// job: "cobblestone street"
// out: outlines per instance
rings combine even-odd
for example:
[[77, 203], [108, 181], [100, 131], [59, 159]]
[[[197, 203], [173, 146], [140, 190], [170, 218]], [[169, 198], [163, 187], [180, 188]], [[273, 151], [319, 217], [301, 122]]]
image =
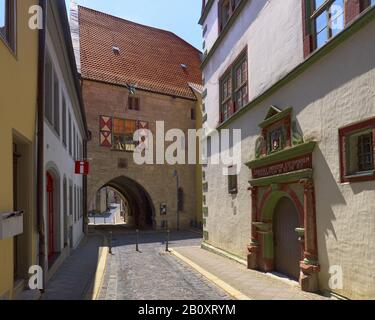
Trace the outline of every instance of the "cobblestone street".
[[[192, 300], [226, 300], [230, 299], [226, 293], [209, 282], [199, 274], [173, 256], [165, 252], [165, 247], [166, 233], [140, 233], [139, 248], [140, 252], [136, 252], [136, 248], [135, 244], [136, 238], [136, 233], [114, 234], [112, 254], [108, 256], [107, 264], [103, 284], [99, 296], [99, 300], [183, 300], [187, 299]], [[200, 235], [190, 232], [171, 233], [170, 248], [177, 247], [200, 245], [201, 240]]]

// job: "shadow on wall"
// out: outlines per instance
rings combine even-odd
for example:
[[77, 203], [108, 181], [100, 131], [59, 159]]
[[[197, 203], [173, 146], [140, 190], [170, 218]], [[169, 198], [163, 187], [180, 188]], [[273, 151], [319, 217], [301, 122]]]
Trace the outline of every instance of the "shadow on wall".
[[328, 289], [330, 261], [327, 245], [327, 239], [334, 238], [334, 241], [338, 243], [340, 240], [337, 236], [334, 225], [335, 220], [340, 219], [333, 210], [334, 207], [347, 205], [346, 201], [343, 196], [337, 181], [333, 175], [331, 169], [325, 159], [324, 156], [318, 145], [314, 152], [314, 163], [319, 165], [315, 165], [314, 174], [314, 180], [319, 182], [318, 186], [315, 182], [316, 205], [317, 236], [319, 260], [321, 266], [320, 283], [324, 285], [323, 289]]
[[[375, 22], [371, 22], [370, 25], [361, 30], [326, 56], [320, 59], [319, 62], [312, 65], [302, 74], [282, 87], [269, 98], [255, 108], [251, 109], [246, 115], [236, 120], [235, 124], [230, 125], [233, 128], [242, 128], [242, 140], [250, 137], [259, 136], [261, 129], [257, 126], [250, 126], [249, 123], [254, 123], [254, 120], [249, 120], [250, 112], [252, 118], [258, 119], [258, 123], [264, 120], [267, 111], [271, 104], [283, 109], [287, 106], [294, 107], [294, 119], [298, 113], [329, 95], [334, 96], [336, 90], [340, 88], [359, 77], [375, 69], [375, 59], [372, 58], [375, 51], [375, 42], [367, 40], [373, 37], [372, 33], [375, 26]], [[347, 104], [353, 92], [349, 90], [341, 92], [332, 102], [331, 106], [327, 105], [308, 111], [314, 119], [320, 118], [321, 126], [325, 126], [330, 127], [328, 122], [333, 117], [337, 117], [337, 111], [340, 107], [340, 104]], [[371, 90], [371, 82], [366, 86], [359, 87], [358, 97], [366, 98]], [[350, 124], [352, 115], [349, 111], [347, 114], [340, 114], [340, 117], [344, 117]], [[327, 117], [321, 118], [321, 108], [327, 108], [324, 112]], [[308, 128], [310, 130], [321, 130], [321, 128]], [[350, 65], [346, 61], [351, 61]]]

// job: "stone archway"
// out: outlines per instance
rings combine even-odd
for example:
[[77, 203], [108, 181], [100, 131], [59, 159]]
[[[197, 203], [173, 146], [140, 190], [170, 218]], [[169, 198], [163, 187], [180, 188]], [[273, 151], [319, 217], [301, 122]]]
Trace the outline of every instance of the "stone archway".
[[251, 187], [252, 197], [253, 224], [251, 242], [248, 248], [249, 253], [248, 258], [248, 267], [251, 269], [256, 269], [267, 272], [276, 270], [275, 259], [274, 236], [274, 225], [275, 211], [277, 211], [277, 206], [281, 199], [285, 198], [292, 202], [295, 208], [298, 219], [299, 228], [294, 228], [296, 238], [300, 242], [301, 250], [301, 258], [299, 264], [300, 271], [299, 281], [303, 290], [313, 292], [317, 291], [318, 287], [317, 278], [317, 274], [320, 270], [318, 259], [316, 233], [315, 196], [313, 183], [312, 179], [306, 178], [307, 179], [293, 180], [288, 182], [277, 184], [261, 186], [255, 186]]
[[134, 180], [124, 176], [120, 176], [111, 180], [107, 182], [99, 188], [99, 190], [108, 187], [113, 189], [119, 193], [126, 201], [132, 214], [134, 221], [134, 227], [142, 229], [155, 227], [155, 209], [151, 198], [149, 194], [143, 186]]

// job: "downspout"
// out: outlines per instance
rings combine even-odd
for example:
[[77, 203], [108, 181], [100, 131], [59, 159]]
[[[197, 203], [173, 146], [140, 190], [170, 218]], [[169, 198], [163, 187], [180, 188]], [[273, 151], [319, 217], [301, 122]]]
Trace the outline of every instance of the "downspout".
[[45, 237], [44, 204], [44, 87], [45, 59], [46, 27], [46, 8], [47, 10], [46, 0], [39, 0], [39, 4], [42, 9], [42, 28], [39, 32], [39, 42], [38, 47], [39, 51], [38, 58], [38, 72], [37, 105], [37, 201], [37, 215], [39, 238], [39, 264], [43, 271], [43, 288], [40, 293], [44, 293], [44, 289], [46, 277], [46, 257], [45, 246], [46, 242]]

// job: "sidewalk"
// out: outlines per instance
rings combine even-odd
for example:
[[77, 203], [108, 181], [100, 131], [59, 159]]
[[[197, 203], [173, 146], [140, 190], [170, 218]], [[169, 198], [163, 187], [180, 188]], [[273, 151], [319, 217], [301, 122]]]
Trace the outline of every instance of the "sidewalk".
[[63, 264], [57, 272], [47, 284], [47, 287], [44, 294], [42, 295], [41, 300], [85, 300], [85, 295], [90, 288], [94, 279], [101, 248], [103, 245], [103, 236], [95, 234], [96, 235], [88, 235], [81, 244]]
[[249, 270], [243, 265], [227, 258], [223, 257], [200, 248], [201, 247], [189, 247], [173, 248], [172, 254], [181, 259], [223, 289], [236, 298], [240, 299], [263, 300], [326, 300], [328, 298], [315, 294], [303, 292], [299, 288], [260, 272]]

